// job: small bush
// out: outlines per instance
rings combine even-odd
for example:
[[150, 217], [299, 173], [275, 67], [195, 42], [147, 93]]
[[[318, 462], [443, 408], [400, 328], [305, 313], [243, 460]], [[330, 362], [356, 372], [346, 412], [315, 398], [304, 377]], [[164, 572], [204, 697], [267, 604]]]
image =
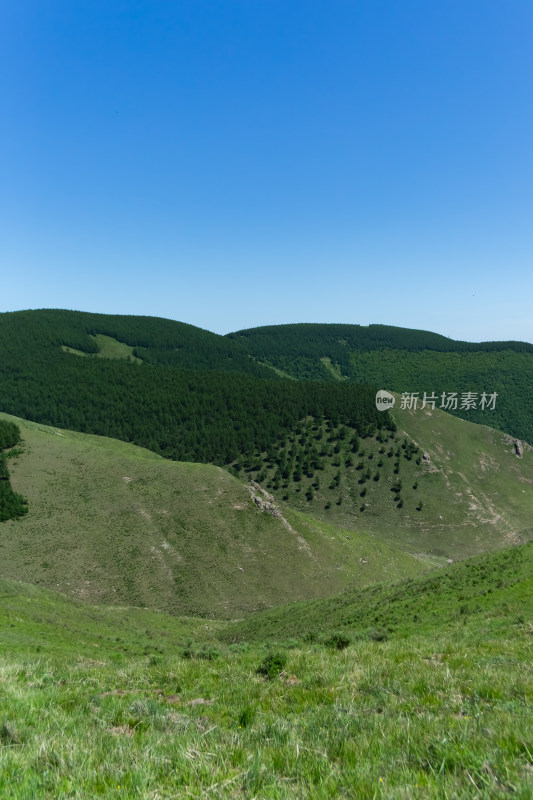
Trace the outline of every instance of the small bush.
[[183, 649], [181, 654], [184, 659], [193, 660], [191, 659], [208, 660], [216, 660], [220, 654], [216, 648], [204, 644], [201, 648], [190, 646]]
[[8, 721], [4, 721], [0, 728], [0, 743], [8, 746], [11, 745], [17, 745], [22, 744], [23, 739], [14, 723]]
[[263, 675], [271, 680], [275, 678], [283, 671], [286, 664], [286, 657], [283, 653], [277, 652], [268, 654], [256, 670], [257, 674]]
[[347, 635], [343, 633], [334, 633], [329, 637], [325, 640], [324, 644], [328, 647], [335, 649], [340, 650], [344, 649], [350, 645], [351, 641]]

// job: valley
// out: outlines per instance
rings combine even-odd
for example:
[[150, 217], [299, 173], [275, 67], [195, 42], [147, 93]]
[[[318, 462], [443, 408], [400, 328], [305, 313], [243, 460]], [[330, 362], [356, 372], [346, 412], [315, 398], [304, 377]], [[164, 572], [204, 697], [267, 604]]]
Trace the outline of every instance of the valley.
[[[185, 797], [301, 799], [347, 796], [356, 784], [364, 797], [397, 799], [531, 797], [533, 761], [531, 634], [533, 627], [533, 450], [529, 436], [530, 411], [510, 396], [506, 357], [520, 393], [530, 385], [533, 352], [520, 342], [468, 347], [429, 333], [374, 326], [316, 326], [246, 332], [223, 337], [169, 320], [44, 311], [0, 315], [0, 392], [0, 515], [0, 795], [15, 800], [34, 798], [136, 797], [157, 800]], [[435, 388], [452, 363], [454, 386], [486, 390], [492, 374], [502, 413], [450, 414], [440, 409], [402, 407], [401, 391], [412, 391], [411, 375]], [[395, 407], [380, 412], [374, 403], [377, 387], [394, 391]]]

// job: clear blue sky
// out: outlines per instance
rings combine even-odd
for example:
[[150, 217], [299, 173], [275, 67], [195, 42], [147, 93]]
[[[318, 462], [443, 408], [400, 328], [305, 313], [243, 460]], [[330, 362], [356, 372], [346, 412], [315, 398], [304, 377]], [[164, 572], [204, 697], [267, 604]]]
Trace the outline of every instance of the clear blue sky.
[[164, 316], [222, 333], [256, 325], [304, 321], [390, 324], [427, 329], [466, 340], [533, 339], [533, 2], [527, 0], [157, 0], [20, 0], [0, 3], [0, 311], [46, 307]]

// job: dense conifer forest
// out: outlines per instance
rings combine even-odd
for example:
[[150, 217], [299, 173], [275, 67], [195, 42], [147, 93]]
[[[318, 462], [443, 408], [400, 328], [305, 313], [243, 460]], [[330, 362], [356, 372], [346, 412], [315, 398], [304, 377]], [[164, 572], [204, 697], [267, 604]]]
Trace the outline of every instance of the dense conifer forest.
[[528, 412], [528, 399], [533, 395], [533, 345], [516, 342], [467, 343], [454, 341], [435, 334], [380, 325], [285, 325], [243, 331], [223, 337], [183, 323], [158, 318], [92, 314], [72, 311], [42, 310], [0, 314], [0, 410], [49, 425], [114, 437], [140, 445], [171, 459], [228, 464], [267, 451], [308, 418], [349, 427], [352, 436], [392, 425], [390, 417], [376, 410], [374, 403], [375, 386], [402, 392], [451, 392], [486, 391], [498, 394], [495, 410], [453, 411], [472, 422], [482, 422], [533, 443], [533, 423]]
[[[274, 373], [255, 364], [237, 344], [204, 331], [165, 320], [103, 316], [69, 312], [42, 311], [0, 315], [0, 382], [3, 411], [49, 425], [118, 438], [146, 447], [171, 459], [227, 464], [243, 455], [265, 451], [305, 418], [326, 419], [335, 425], [344, 424], [360, 435], [393, 426], [390, 416], [375, 409], [375, 388], [350, 384], [306, 383], [279, 379]], [[100, 333], [129, 345], [143, 362], [96, 357], [97, 346], [91, 337]], [[196, 370], [170, 363], [175, 352], [182, 353], [182, 363], [198, 363]], [[90, 357], [65, 352], [65, 347]], [[165, 352], [170, 359], [163, 365]]]
[[20, 430], [16, 425], [7, 421], [0, 420], [0, 522], [19, 517], [27, 513], [27, 504], [24, 498], [20, 495], [14, 492], [10, 483], [9, 472], [7, 464], [6, 450], [14, 447], [20, 443]]
[[261, 377], [275, 378], [273, 371], [260, 366], [247, 352], [242, 344], [188, 324], [152, 317], [94, 314], [76, 311], [43, 309], [0, 314], [0, 352], [10, 351], [16, 353], [22, 350], [35, 352], [35, 356], [52, 348], [66, 346], [88, 355], [95, 355], [99, 352], [94, 336], [102, 333], [131, 347], [133, 356], [141, 358], [143, 362], [194, 369], [213, 369], [227, 371], [235, 371]]
[[380, 325], [295, 324], [262, 327], [229, 334], [229, 338], [247, 348], [250, 355], [263, 364], [272, 366], [287, 376], [303, 380], [351, 381], [371, 384], [397, 392], [418, 392], [421, 399], [424, 393], [434, 393], [440, 398], [443, 393], [497, 393], [495, 408], [489, 411], [478, 408], [445, 410], [470, 421], [501, 429], [533, 444], [533, 421], [529, 412], [533, 388], [533, 344], [512, 341], [475, 343], [458, 341], [430, 332]]

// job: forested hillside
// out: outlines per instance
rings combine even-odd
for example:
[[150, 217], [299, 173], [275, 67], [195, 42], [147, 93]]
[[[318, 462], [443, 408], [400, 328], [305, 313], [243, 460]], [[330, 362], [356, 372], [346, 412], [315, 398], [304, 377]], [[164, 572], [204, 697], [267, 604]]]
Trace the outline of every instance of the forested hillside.
[[4, 420], [0, 420], [0, 523], [9, 519], [15, 519], [27, 513], [27, 501], [19, 494], [14, 492], [11, 486], [9, 471], [7, 464], [7, 457], [5, 451], [16, 446], [20, 441], [20, 431], [17, 425], [11, 422]]
[[[371, 433], [380, 428], [394, 427], [390, 416], [376, 411], [373, 389], [361, 386], [319, 383], [306, 384], [280, 379], [271, 371], [254, 364], [240, 345], [193, 327], [151, 318], [119, 317], [56, 311], [40, 311], [0, 314], [0, 385], [1, 409], [7, 413], [46, 424], [117, 438], [143, 446], [172, 459], [227, 464], [239, 457], [265, 451], [306, 417], [347, 425], [358, 434]], [[97, 335], [111, 336], [117, 345], [128, 345], [141, 364], [126, 358], [97, 358]], [[83, 358], [63, 348], [96, 355]]]
[[160, 454], [175, 459], [228, 464], [280, 445], [307, 417], [347, 426], [357, 434], [391, 426], [390, 418], [375, 410], [373, 397], [376, 386], [400, 392], [433, 393], [440, 399], [443, 393], [497, 393], [495, 409], [446, 409], [470, 421], [488, 424], [533, 443], [533, 421], [527, 403], [533, 392], [533, 345], [519, 342], [459, 343], [436, 334], [381, 325], [290, 325], [253, 329], [223, 337], [189, 325], [159, 318], [91, 314], [73, 311], [43, 310], [0, 314], [0, 409], [18, 416], [52, 425], [115, 437], [150, 448]]
[[212, 369], [245, 373], [261, 377], [276, 377], [273, 371], [262, 367], [255, 362], [240, 343], [188, 324], [155, 317], [94, 314], [76, 311], [43, 309], [0, 314], [0, 346], [2, 354], [8, 350], [14, 354], [31, 351], [42, 360], [44, 352], [48, 353], [47, 359], [51, 360], [50, 349], [70, 348], [86, 355], [98, 355], [98, 345], [94, 337], [103, 334], [131, 347], [133, 356], [147, 363], [195, 369]]
[[363, 384], [371, 384], [397, 392], [418, 393], [421, 400], [424, 394], [435, 393], [441, 403], [442, 393], [456, 392], [459, 397], [464, 393], [497, 393], [495, 408], [490, 410], [452, 408], [446, 410], [470, 421], [490, 425], [533, 444], [533, 421], [528, 400], [533, 394], [533, 345], [525, 342], [493, 342], [475, 343], [456, 341], [434, 333], [382, 325], [343, 325], [295, 324], [256, 328], [229, 334], [228, 338], [245, 346], [250, 354], [261, 364], [270, 365], [287, 376], [307, 380], [352, 381]]

